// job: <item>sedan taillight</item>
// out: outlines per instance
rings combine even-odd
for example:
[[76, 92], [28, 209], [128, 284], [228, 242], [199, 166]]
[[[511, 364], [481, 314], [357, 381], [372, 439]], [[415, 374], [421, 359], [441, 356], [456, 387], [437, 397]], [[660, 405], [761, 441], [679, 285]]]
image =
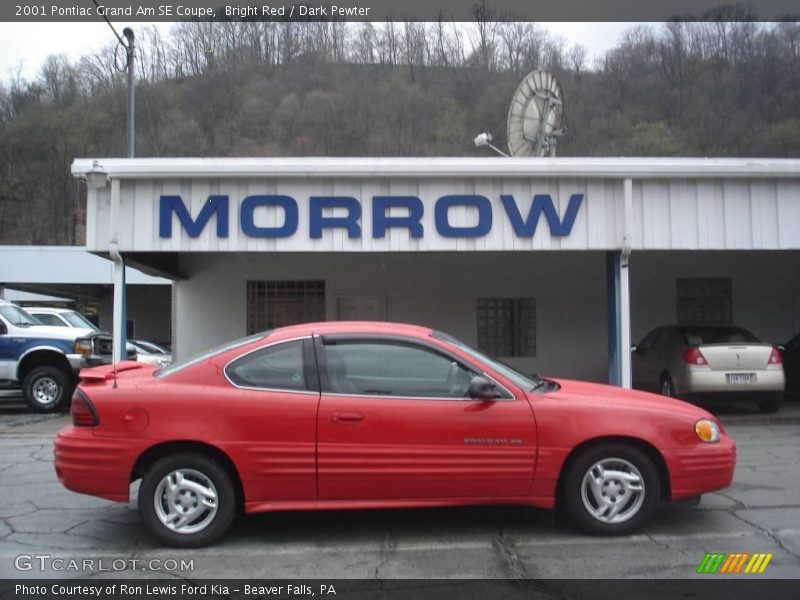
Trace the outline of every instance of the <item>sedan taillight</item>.
[[698, 347], [691, 347], [683, 353], [682, 357], [685, 362], [691, 365], [708, 365], [707, 361]]
[[771, 365], [777, 365], [782, 364], [782, 358], [780, 353], [777, 348], [773, 347], [768, 363]]
[[76, 388], [71, 401], [71, 407], [70, 412], [72, 420], [73, 426], [80, 427], [92, 427], [99, 424], [99, 419], [96, 410], [86, 395], [80, 389]]

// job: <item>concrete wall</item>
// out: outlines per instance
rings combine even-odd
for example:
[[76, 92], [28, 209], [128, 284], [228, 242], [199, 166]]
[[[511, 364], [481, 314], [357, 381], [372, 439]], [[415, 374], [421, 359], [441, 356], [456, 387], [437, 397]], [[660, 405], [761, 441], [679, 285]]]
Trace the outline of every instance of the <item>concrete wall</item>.
[[[336, 319], [337, 298], [343, 295], [385, 295], [387, 320], [424, 324], [448, 332], [475, 346], [477, 342], [476, 302], [478, 298], [527, 297], [536, 298], [537, 356], [506, 361], [526, 372], [607, 382], [607, 324], [604, 252], [483, 253], [377, 254], [335, 254], [322, 257], [314, 254], [195, 254], [182, 257], [181, 266], [191, 277], [177, 284], [177, 355], [182, 358], [246, 334], [246, 284], [248, 280], [321, 279], [326, 281], [327, 320]], [[676, 321], [676, 277], [732, 277], [734, 320], [764, 340], [776, 343], [788, 340], [800, 327], [800, 252], [641, 252], [633, 252], [631, 266], [632, 341], [637, 342], [654, 327]]]
[[477, 343], [477, 298], [536, 298], [537, 357], [508, 359], [509, 363], [525, 371], [564, 377], [577, 377], [601, 381], [607, 380], [607, 338], [604, 252], [560, 253], [433, 253], [424, 255], [384, 254], [317, 255], [307, 254], [243, 254], [239, 255], [199, 254], [182, 257], [181, 266], [191, 277], [177, 284], [177, 355], [182, 358], [246, 334], [246, 280], [321, 279], [326, 281], [327, 319], [336, 319], [337, 297], [341, 295], [385, 295], [387, 320], [427, 325], [454, 335], [473, 345]]
[[677, 318], [676, 293], [676, 277], [717, 278], [732, 278], [733, 322], [748, 329], [762, 340], [774, 343], [786, 342], [800, 327], [800, 252], [757, 251], [749, 252], [656, 252], [642, 251], [631, 254], [631, 271], [632, 341], [637, 344], [649, 331], [658, 326], [675, 322]]

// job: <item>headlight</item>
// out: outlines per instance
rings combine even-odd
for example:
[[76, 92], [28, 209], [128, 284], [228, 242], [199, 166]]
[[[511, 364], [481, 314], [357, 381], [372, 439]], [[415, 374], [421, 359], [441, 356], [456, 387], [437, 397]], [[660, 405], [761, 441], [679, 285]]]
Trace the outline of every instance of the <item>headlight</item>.
[[707, 419], [700, 419], [695, 424], [695, 431], [697, 435], [703, 442], [712, 443], [719, 441], [720, 437], [720, 430], [718, 425], [713, 420]]
[[87, 339], [77, 339], [74, 344], [74, 351], [76, 354], [91, 355], [92, 353], [92, 344], [91, 340]]

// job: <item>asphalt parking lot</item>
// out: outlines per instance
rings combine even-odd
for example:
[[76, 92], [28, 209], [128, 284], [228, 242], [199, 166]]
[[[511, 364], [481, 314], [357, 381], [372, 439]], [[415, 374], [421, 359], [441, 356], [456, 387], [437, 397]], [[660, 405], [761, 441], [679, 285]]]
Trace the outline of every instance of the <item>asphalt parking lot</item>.
[[[7, 399], [0, 406], [0, 578], [68, 577], [87, 576], [101, 568], [122, 569], [124, 577], [266, 578], [692, 578], [706, 552], [775, 553], [764, 574], [755, 577], [798, 578], [800, 566], [800, 402], [787, 403], [778, 415], [763, 416], [747, 409], [721, 412], [721, 419], [739, 446], [739, 459], [733, 485], [723, 492], [706, 495], [698, 507], [662, 509], [654, 523], [637, 535], [614, 538], [593, 538], [580, 535], [566, 526], [554, 524], [550, 512], [516, 507], [488, 507], [424, 510], [266, 514], [239, 518], [232, 531], [213, 547], [195, 550], [176, 550], [159, 546], [145, 531], [134, 504], [124, 505], [72, 493], [60, 486], [52, 470], [52, 438], [68, 417], [27, 415], [21, 403]], [[53, 559], [95, 560], [88, 572], [53, 570]], [[173, 570], [171, 560], [192, 560], [190, 567]]]

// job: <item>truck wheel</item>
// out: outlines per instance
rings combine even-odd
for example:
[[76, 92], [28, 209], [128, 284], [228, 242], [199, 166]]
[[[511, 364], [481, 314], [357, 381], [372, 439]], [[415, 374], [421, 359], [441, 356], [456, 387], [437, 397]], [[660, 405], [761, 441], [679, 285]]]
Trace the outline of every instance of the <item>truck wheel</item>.
[[65, 409], [68, 405], [75, 385], [70, 376], [58, 367], [52, 366], [40, 366], [31, 370], [25, 377], [23, 381], [23, 398], [33, 412], [42, 413], [51, 413]]

